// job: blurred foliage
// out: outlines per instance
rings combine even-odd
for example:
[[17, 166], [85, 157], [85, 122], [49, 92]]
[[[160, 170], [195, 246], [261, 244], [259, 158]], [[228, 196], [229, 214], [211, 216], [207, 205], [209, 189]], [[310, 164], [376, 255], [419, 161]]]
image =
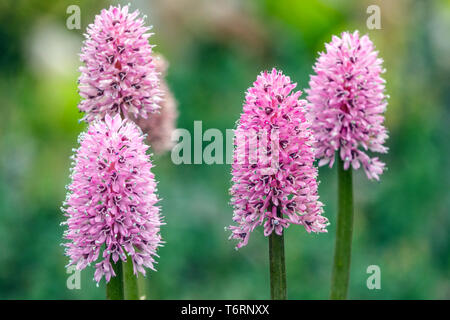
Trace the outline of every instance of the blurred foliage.
[[[389, 168], [379, 183], [369, 182], [361, 171], [355, 174], [355, 227], [350, 298], [363, 299], [450, 299], [450, 244], [448, 232], [450, 226], [449, 159], [450, 45], [448, 38], [450, 19], [450, 3], [444, 0], [354, 1], [335, 0], [309, 1], [283, 0], [246, 1], [216, 0], [139, 0], [131, 5], [146, 14], [155, 34], [151, 40], [170, 62], [168, 82], [180, 105], [178, 127], [193, 131], [193, 121], [202, 119], [204, 132], [207, 128], [232, 129], [241, 111], [244, 93], [260, 71], [273, 67], [281, 68], [302, 88], [306, 87], [316, 56], [333, 34], [355, 29], [370, 35], [385, 61], [387, 92], [391, 96], [385, 123], [390, 131], [389, 154], [381, 156]], [[71, 1], [8, 0], [0, 2], [0, 93], [2, 98], [0, 126], [0, 299], [104, 299], [104, 282], [97, 288], [93, 280], [91, 267], [82, 272], [82, 290], [67, 290], [65, 266], [68, 262], [61, 247], [63, 228], [58, 225], [64, 219], [59, 208], [65, 196], [64, 186], [68, 183], [71, 149], [77, 146], [77, 136], [86, 126], [79, 123], [77, 83], [80, 49], [84, 30], [102, 8], [110, 5], [107, 1]], [[166, 244], [160, 251], [158, 272], [152, 272], [148, 280], [148, 299], [264, 299], [269, 297], [267, 243], [260, 230], [255, 231], [248, 246], [236, 252], [223, 228], [231, 222], [232, 210], [229, 205], [230, 165], [173, 165], [168, 154], [154, 158], [162, 209], [167, 224], [161, 229]], [[335, 229], [336, 183], [335, 170], [320, 168], [320, 195], [331, 223], [328, 234], [309, 235], [300, 227], [290, 227], [286, 235], [286, 250], [289, 298], [322, 299], [328, 298]], [[381, 5], [382, 29], [369, 31], [366, 26], [367, 6], [374, 3]], [[371, 264], [380, 265], [382, 275], [381, 290], [368, 291], [366, 269]], [[81, 7], [81, 30], [68, 30], [66, 8], [74, 3]]]

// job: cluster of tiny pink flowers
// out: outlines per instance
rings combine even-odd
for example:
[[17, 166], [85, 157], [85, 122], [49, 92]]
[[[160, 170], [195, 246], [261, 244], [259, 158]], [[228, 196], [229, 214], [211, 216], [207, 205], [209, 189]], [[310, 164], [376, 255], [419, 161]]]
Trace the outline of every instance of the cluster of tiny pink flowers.
[[68, 226], [64, 237], [71, 242], [65, 243], [66, 253], [70, 258], [70, 265], [75, 265], [80, 270], [101, 258], [95, 265], [96, 270], [94, 278], [98, 283], [104, 275], [107, 282], [115, 275], [111, 262], [116, 263], [120, 260], [132, 259], [135, 274], [146, 273], [144, 266], [154, 270], [156, 251], [162, 242], [159, 232], [162, 223], [157, 202], [155, 177], [151, 172], [152, 164], [146, 152], [148, 148], [143, 142], [144, 138], [141, 131], [133, 122], [124, 120], [118, 114], [113, 118], [106, 114], [105, 121], [93, 121], [89, 126], [87, 132], [80, 135], [80, 146], [75, 155], [71, 177], [72, 181], [68, 188], [68, 193], [63, 210], [68, 220], [62, 223]]
[[167, 72], [168, 66], [168, 61], [161, 55], [155, 55], [155, 63], [157, 72], [159, 73], [161, 78], [160, 85], [161, 92], [163, 93], [163, 99], [160, 104], [159, 112], [153, 114], [146, 119], [141, 117], [136, 118], [132, 115], [130, 115], [130, 119], [134, 121], [142, 130], [147, 136], [146, 140], [151, 147], [152, 151], [157, 154], [161, 154], [169, 150], [173, 147], [174, 143], [171, 138], [175, 129], [176, 119], [178, 115], [177, 108], [177, 102], [164, 78]]
[[339, 151], [339, 155], [343, 161], [346, 171], [351, 165], [356, 171], [361, 165], [369, 179], [378, 179], [385, 166], [377, 157], [371, 158], [367, 155], [366, 151], [386, 153], [388, 149], [383, 145], [387, 137], [387, 131], [383, 125], [385, 112], [387, 104], [384, 92], [385, 86], [380, 74], [384, 72], [382, 65], [382, 59], [378, 57], [378, 52], [374, 50], [374, 45], [366, 35], [360, 37], [356, 30], [353, 34], [346, 32], [342, 33], [341, 38], [333, 36], [331, 43], [326, 44], [326, 53], [321, 53], [314, 67], [315, 75], [311, 76], [308, 93], [309, 107], [309, 115], [317, 143], [317, 156], [320, 166], [328, 164], [332, 167], [335, 160], [335, 151]]
[[[267, 236], [274, 232], [279, 235], [291, 224], [303, 225], [308, 232], [325, 232], [329, 221], [322, 215], [323, 209], [317, 191], [317, 169], [314, 165], [314, 153], [311, 145], [314, 140], [304, 113], [305, 100], [299, 100], [302, 91], [291, 92], [297, 85], [290, 82], [290, 78], [275, 69], [260, 74], [252, 87], [248, 89], [242, 115], [235, 133], [235, 148], [232, 172], [231, 202], [234, 208], [233, 221], [238, 224], [228, 228], [232, 231], [230, 238], [239, 240], [236, 249], [247, 244], [251, 232], [259, 225], [264, 225], [264, 235]], [[256, 159], [251, 157], [256, 151], [258, 155]]]
[[103, 119], [106, 114], [113, 115], [119, 113], [125, 117], [132, 113], [135, 117], [147, 118], [148, 114], [158, 110], [161, 97], [159, 86], [159, 77], [152, 56], [152, 46], [148, 43], [148, 39], [152, 34], [147, 32], [151, 29], [144, 26], [144, 22], [137, 10], [132, 13], [128, 13], [128, 6], [122, 7], [118, 6], [105, 10], [95, 17], [95, 22], [88, 27], [85, 42], [80, 56], [84, 66], [80, 67], [81, 74], [79, 78], [79, 90], [82, 100], [78, 106], [81, 111], [85, 112], [84, 120], [89, 122], [96, 118]]

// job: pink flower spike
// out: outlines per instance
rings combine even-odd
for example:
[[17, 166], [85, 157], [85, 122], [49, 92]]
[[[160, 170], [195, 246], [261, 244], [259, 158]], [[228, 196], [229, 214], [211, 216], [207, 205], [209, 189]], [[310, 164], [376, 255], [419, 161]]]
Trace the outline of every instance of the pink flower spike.
[[144, 26], [144, 20], [139, 17], [139, 10], [128, 13], [128, 6], [119, 7], [111, 7], [107, 10], [102, 10], [100, 14], [95, 17], [95, 22], [89, 25], [80, 57], [85, 66], [80, 67], [79, 90], [82, 99], [78, 107], [85, 113], [83, 120], [89, 122], [97, 118], [103, 119], [106, 114], [114, 115], [118, 113], [125, 117], [131, 115], [147, 118], [148, 114], [158, 110], [161, 99], [161, 93], [159, 87], [159, 76], [152, 57], [152, 46], [148, 43], [148, 39], [152, 34], [147, 32], [151, 29]]
[[320, 159], [319, 166], [328, 165], [332, 167], [335, 160], [335, 152], [339, 150], [339, 155], [344, 162], [345, 171], [351, 166], [355, 170], [362, 166], [368, 178], [378, 180], [386, 165], [376, 158], [370, 158], [366, 153], [367, 151], [383, 153], [387, 153], [388, 148], [383, 145], [388, 136], [387, 131], [383, 125], [385, 112], [387, 104], [387, 97], [384, 93], [385, 87], [385, 81], [380, 75], [386, 71], [382, 67], [382, 60], [375, 49], [373, 44], [367, 35], [360, 37], [357, 30], [353, 34], [346, 32], [342, 33], [341, 38], [333, 36], [331, 43], [326, 44], [326, 53], [321, 53], [314, 67], [315, 75], [311, 76], [308, 90], [309, 112], [308, 117], [310, 118], [317, 143], [316, 157]]
[[164, 80], [168, 67], [168, 61], [160, 54], [154, 55], [154, 59], [157, 72], [161, 74], [160, 83], [160, 88], [163, 93], [163, 99], [160, 104], [159, 112], [146, 119], [141, 117], [136, 118], [130, 113], [130, 119], [134, 121], [142, 130], [147, 136], [146, 141], [150, 146], [151, 150], [156, 154], [161, 154], [165, 152], [170, 151], [174, 144], [171, 138], [176, 126], [176, 120], [178, 115], [177, 108], [177, 102], [165, 79]]
[[159, 201], [156, 192], [156, 180], [151, 172], [152, 164], [146, 152], [148, 148], [143, 142], [144, 138], [139, 128], [132, 121], [122, 120], [119, 114], [112, 117], [107, 114], [104, 121], [96, 120], [89, 125], [87, 132], [81, 134], [79, 138], [80, 147], [75, 151], [73, 167], [71, 176], [72, 182], [67, 188], [68, 192], [63, 209], [68, 221], [62, 222], [69, 227], [63, 236], [70, 242], [63, 244], [66, 248], [66, 255], [70, 257], [69, 265], [76, 265], [79, 270], [100, 259], [96, 266], [94, 280], [99, 282], [104, 275], [107, 282], [115, 275], [111, 264], [121, 260], [132, 259], [135, 273], [140, 272], [145, 275], [146, 271], [143, 267], [154, 269], [156, 250], [162, 243], [159, 231], [162, 224], [159, 209], [155, 204]]
[[234, 208], [233, 220], [237, 225], [228, 227], [232, 232], [230, 239], [238, 239], [237, 249], [248, 243], [250, 233], [259, 225], [263, 225], [265, 237], [274, 232], [279, 235], [291, 224], [303, 225], [308, 232], [325, 232], [329, 220], [322, 215], [324, 206], [318, 199], [317, 169], [314, 165], [314, 153], [312, 147], [314, 140], [304, 113], [305, 100], [299, 100], [302, 91], [292, 92], [296, 85], [290, 82], [290, 78], [273, 68], [271, 73], [267, 72], [261, 73], [253, 85], [247, 92], [242, 114], [235, 133], [234, 161], [232, 167], [231, 203]]

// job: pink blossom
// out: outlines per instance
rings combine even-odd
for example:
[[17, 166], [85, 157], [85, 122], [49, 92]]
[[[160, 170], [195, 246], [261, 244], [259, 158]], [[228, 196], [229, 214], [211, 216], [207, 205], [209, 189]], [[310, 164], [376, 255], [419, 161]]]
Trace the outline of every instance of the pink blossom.
[[385, 80], [379, 75], [385, 71], [382, 67], [382, 61], [367, 35], [360, 37], [357, 30], [353, 34], [346, 32], [342, 33], [341, 38], [333, 36], [331, 43], [326, 44], [326, 53], [321, 53], [314, 67], [315, 75], [311, 76], [308, 93], [309, 107], [312, 126], [317, 142], [317, 148], [316, 157], [320, 159], [319, 166], [328, 164], [332, 167], [335, 160], [335, 151], [339, 150], [339, 154], [344, 163], [344, 169], [347, 170], [351, 164], [353, 169], [357, 169], [362, 165], [369, 179], [378, 179], [385, 166], [377, 157], [371, 158], [367, 155], [366, 151], [386, 153], [388, 149], [383, 145], [388, 136], [383, 123], [387, 104], [384, 92], [385, 86]]
[[74, 165], [71, 176], [72, 181], [69, 187], [64, 210], [67, 221], [62, 224], [69, 226], [64, 237], [71, 242], [65, 243], [66, 253], [70, 258], [70, 265], [75, 265], [80, 270], [101, 258], [95, 265], [96, 270], [94, 279], [99, 282], [104, 275], [107, 282], [115, 275], [111, 263], [132, 259], [135, 275], [138, 271], [145, 275], [145, 267], [154, 269], [156, 251], [162, 242], [159, 232], [162, 222], [157, 204], [156, 185], [153, 173], [151, 173], [152, 164], [146, 152], [148, 148], [143, 142], [144, 137], [141, 131], [133, 122], [121, 119], [120, 115], [112, 117], [106, 114], [105, 121], [98, 120], [91, 123], [86, 133], [80, 135], [80, 146], [74, 157]]
[[235, 133], [235, 142], [234, 161], [232, 167], [232, 186], [230, 192], [232, 196], [231, 202], [234, 208], [233, 220], [238, 225], [228, 227], [232, 232], [230, 238], [239, 240], [236, 249], [246, 245], [251, 232], [259, 225], [264, 225], [264, 235], [268, 236], [274, 231], [279, 235], [291, 224], [303, 225], [308, 232], [325, 232], [329, 221], [322, 215], [323, 209], [317, 191], [317, 168], [313, 166], [314, 154], [311, 145], [314, 141], [304, 114], [305, 100], [299, 100], [302, 91], [291, 92], [297, 85], [290, 82], [290, 78], [273, 68], [272, 73], [264, 72], [259, 75], [253, 85], [247, 92], [242, 114]]
[[143, 117], [135, 118], [132, 114], [130, 117], [142, 130], [147, 136], [146, 140], [155, 154], [161, 154], [171, 149], [174, 143], [171, 138], [175, 128], [176, 119], [178, 115], [177, 108], [177, 102], [168, 85], [164, 78], [167, 72], [168, 64], [167, 60], [161, 55], [155, 55], [154, 58], [157, 72], [161, 74], [160, 90], [163, 94], [163, 98], [161, 102], [159, 111], [146, 119], [142, 118]]
[[95, 22], [88, 26], [85, 43], [80, 56], [84, 66], [80, 67], [79, 90], [82, 100], [78, 106], [80, 110], [86, 113], [83, 119], [89, 122], [96, 118], [103, 118], [107, 114], [113, 115], [119, 113], [125, 117], [131, 114], [145, 118], [151, 113], [158, 110], [160, 100], [159, 77], [152, 56], [152, 47], [147, 40], [152, 34], [147, 32], [151, 29], [144, 26], [144, 22], [137, 10], [132, 13], [128, 13], [128, 6], [121, 7], [120, 6], [102, 10], [100, 14], [95, 17]]

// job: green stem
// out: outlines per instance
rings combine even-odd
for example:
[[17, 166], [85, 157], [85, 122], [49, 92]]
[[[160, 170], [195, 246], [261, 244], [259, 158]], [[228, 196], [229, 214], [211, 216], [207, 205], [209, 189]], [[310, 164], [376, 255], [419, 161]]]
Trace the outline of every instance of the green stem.
[[338, 172], [338, 207], [337, 226], [335, 250], [332, 274], [331, 293], [331, 299], [336, 300], [342, 300], [347, 298], [348, 285], [350, 276], [351, 255], [351, 251], [353, 227], [353, 201], [352, 178], [352, 169], [350, 168], [344, 171], [344, 163], [338, 154], [337, 168]]
[[106, 286], [106, 298], [109, 300], [123, 300], [124, 298], [123, 287], [123, 276], [122, 263], [123, 262], [119, 261], [115, 264], [112, 264], [112, 266], [116, 275], [115, 277], [112, 277]]
[[133, 271], [133, 267], [132, 258], [128, 256], [127, 262], [123, 262], [123, 283], [124, 299], [127, 300], [138, 300], [139, 298], [138, 287], [138, 282], [137, 277], [134, 273]]
[[284, 233], [280, 236], [273, 231], [269, 237], [269, 248], [270, 270], [270, 282], [271, 300], [286, 300], [287, 298], [286, 274], [285, 263], [284, 238]]
[[138, 277], [138, 291], [139, 299], [142, 300], [146, 300], [147, 298], [147, 279], [141, 274], [139, 274]]

